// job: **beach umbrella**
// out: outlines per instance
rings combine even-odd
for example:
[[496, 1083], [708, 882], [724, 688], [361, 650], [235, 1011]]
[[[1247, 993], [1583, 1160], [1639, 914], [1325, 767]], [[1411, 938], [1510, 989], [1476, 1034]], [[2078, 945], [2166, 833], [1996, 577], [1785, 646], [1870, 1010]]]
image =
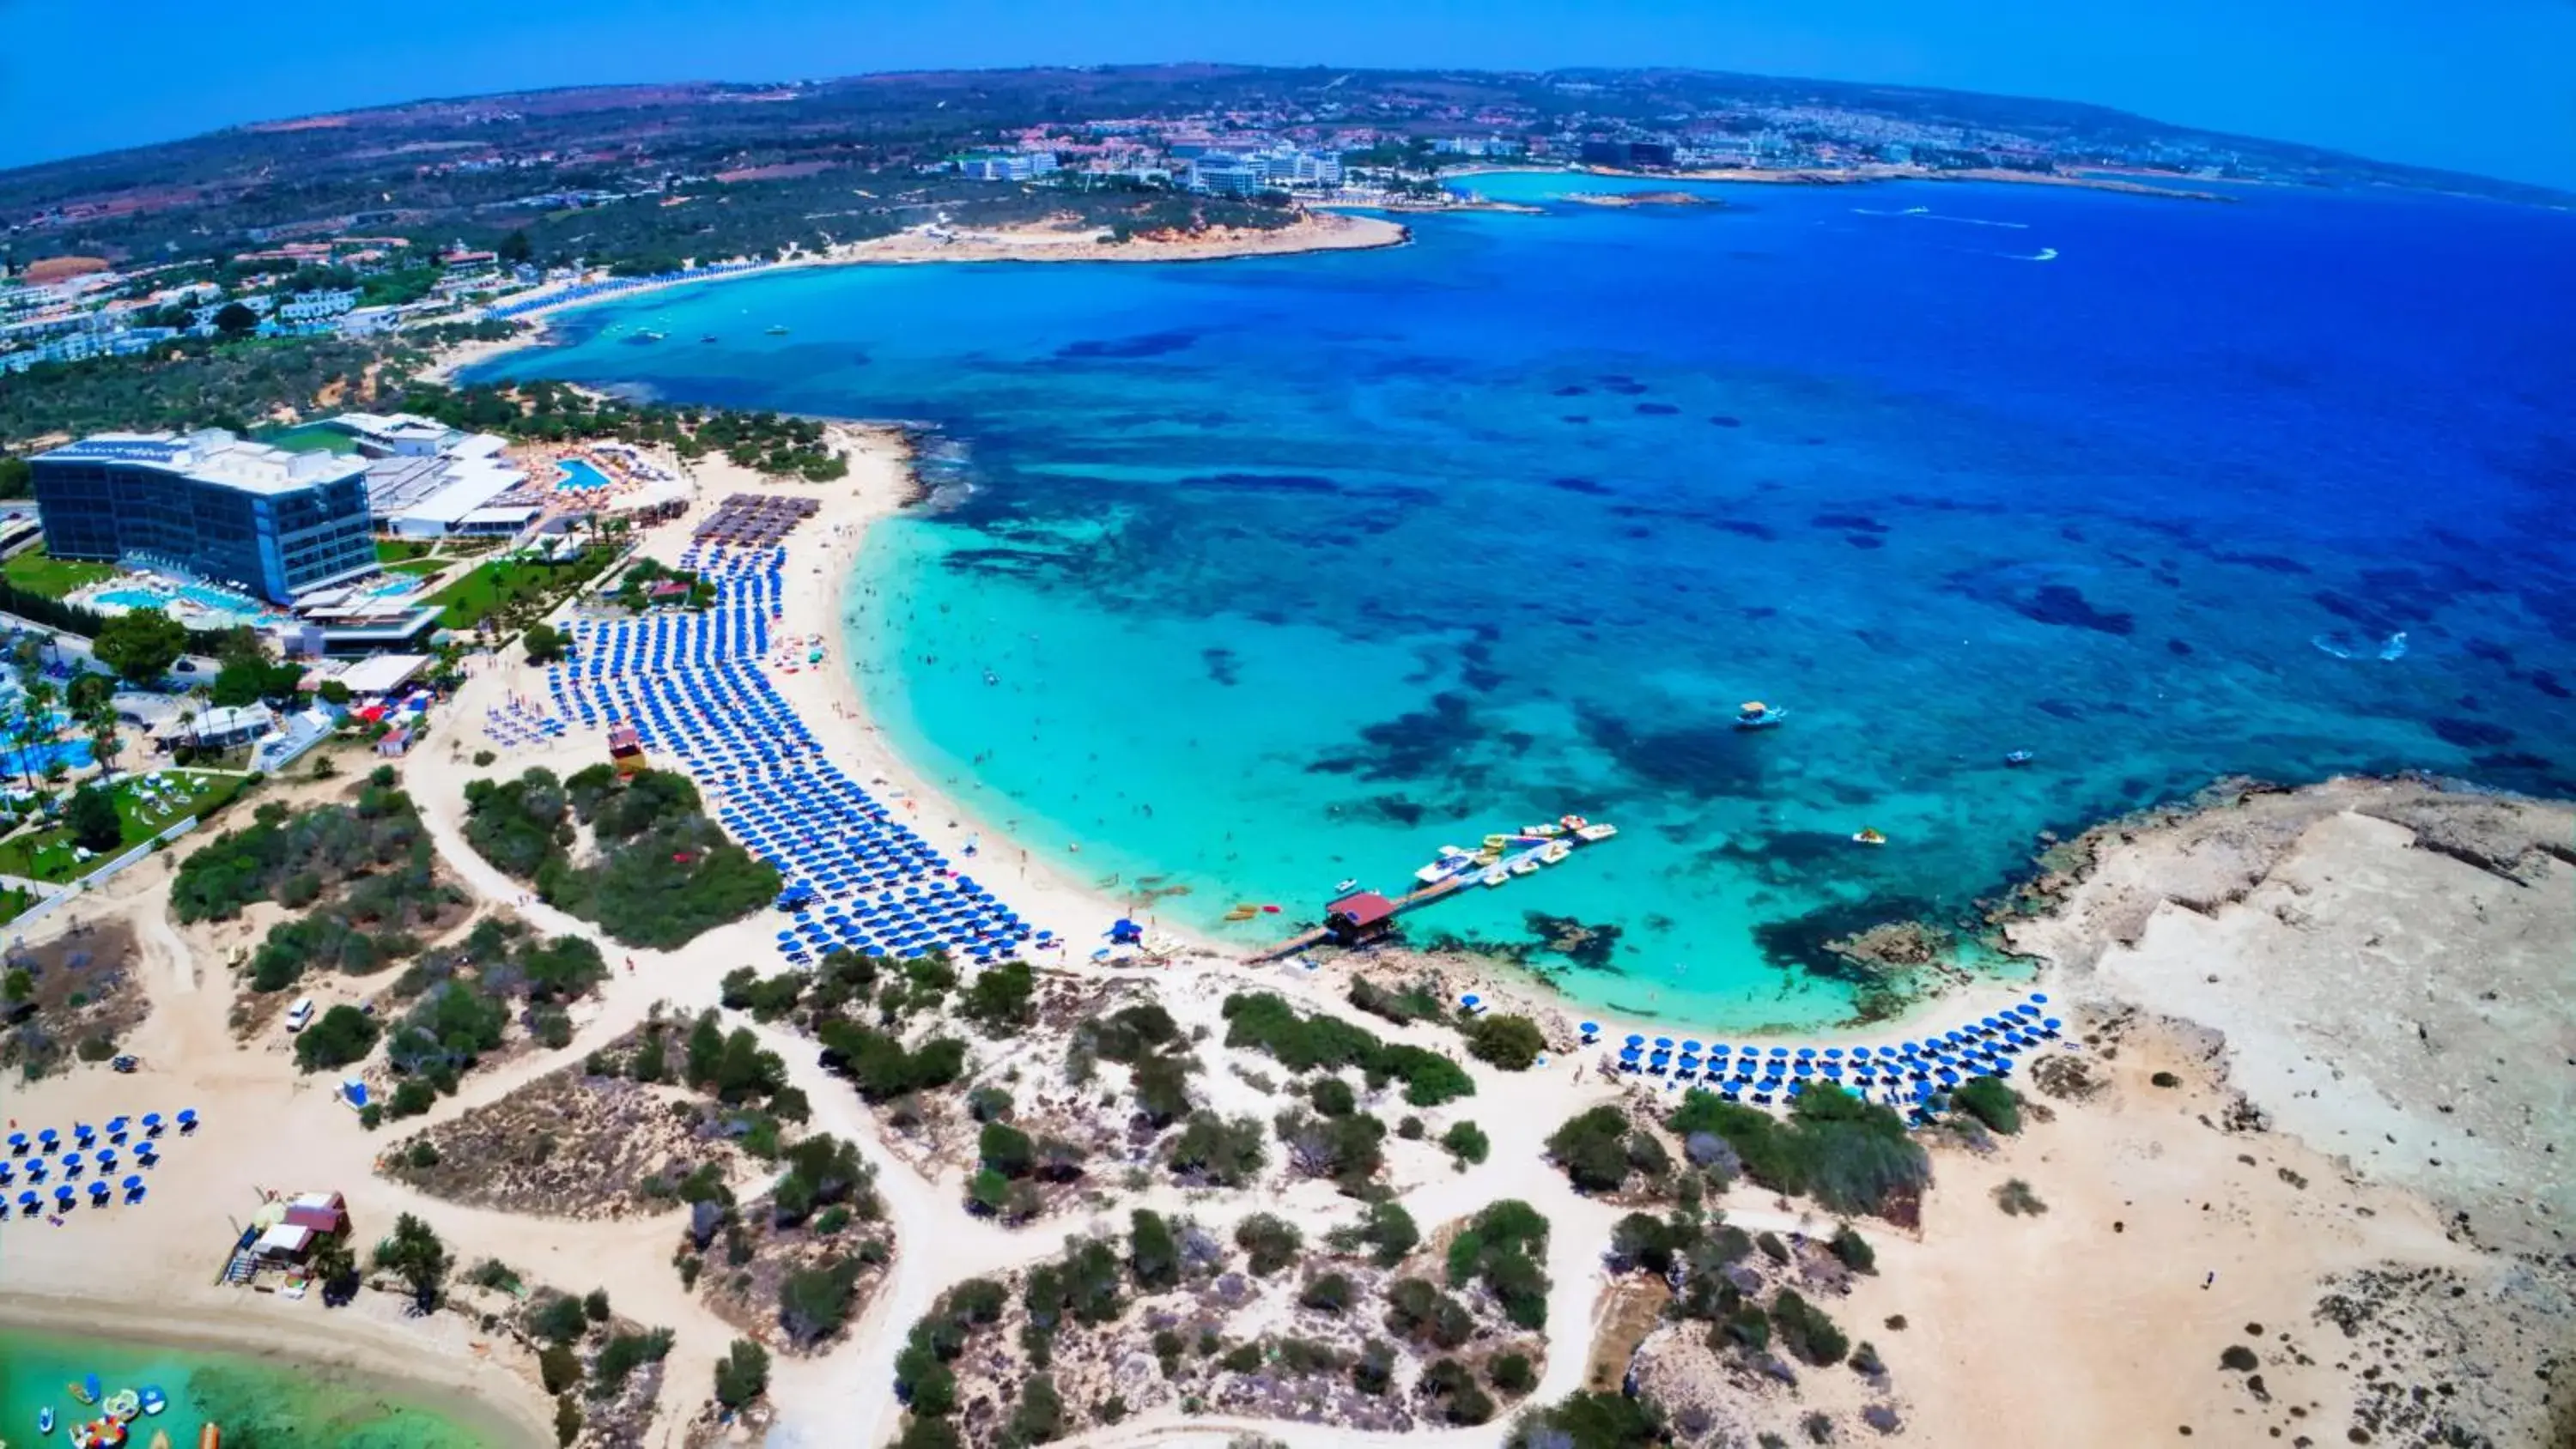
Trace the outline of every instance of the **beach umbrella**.
[[2056, 1034], [2060, 1029], [2063, 1023], [2057, 1018], [2047, 1018], [2042, 1023], [2043, 1030], [2049, 1034]]
[[120, 1115], [111, 1119], [106, 1125], [106, 1131], [112, 1140], [126, 1135], [130, 1121], [128, 1116]]
[[1665, 1036], [1659, 1036], [1654, 1039], [1654, 1045], [1660, 1051], [1669, 1050], [1674, 1044], [1672, 1038]]
[[89, 1188], [89, 1195], [94, 1206], [103, 1206], [108, 1202], [111, 1192], [111, 1187], [104, 1179], [91, 1181]]
[[183, 1133], [192, 1132], [198, 1124], [198, 1115], [193, 1108], [181, 1110], [176, 1117], [177, 1123]]
[[1813, 1047], [1801, 1047], [1796, 1050], [1795, 1056], [1801, 1060], [1813, 1059], [1818, 1054]]
[[60, 1166], [67, 1175], [78, 1175], [84, 1167], [84, 1159], [82, 1154], [76, 1151], [64, 1155], [60, 1160]]
[[1851, 1048], [1851, 1056], [1856, 1060], [1865, 1060], [1871, 1056], [1873, 1049], [1865, 1046]]
[[46, 1128], [38, 1132], [38, 1142], [40, 1150], [49, 1153], [53, 1152], [60, 1140], [60, 1134], [56, 1129]]
[[8, 1145], [13, 1155], [21, 1155], [25, 1153], [28, 1147], [29, 1137], [23, 1132], [10, 1132], [7, 1138]]
[[1463, 1007], [1472, 1010], [1479, 1006], [1481, 1002], [1480, 996], [1474, 993], [1466, 993], [1461, 995], [1460, 1002]]
[[59, 1207], [67, 1209], [73, 1206], [76, 1200], [76, 1192], [69, 1184], [56, 1186], [54, 1193], [55, 1200]]
[[1793, 1069], [1795, 1074], [1802, 1077], [1812, 1074], [1815, 1069], [1815, 1064], [1810, 1060], [1802, 1058], [1795, 1062]]
[[1790, 1055], [1789, 1049], [1784, 1046], [1775, 1046], [1770, 1049], [1769, 1056], [1775, 1059], [1785, 1059]]
[[1579, 1029], [1583, 1037], [1588, 1041], [1597, 1036], [1601, 1027], [1596, 1023], [1587, 1021], [1579, 1024]]
[[2047, 995], [2039, 993], [2033, 993], [2028, 999], [2031, 1003], [2044, 1005], [2050, 1000]]
[[20, 1191], [17, 1201], [22, 1210], [31, 1212], [39, 1210], [42, 1199], [36, 1191], [29, 1189]]
[[1702, 1043], [1695, 1039], [1685, 1039], [1681, 1044], [1681, 1050], [1687, 1053], [1699, 1053], [1702, 1049]]
[[1827, 1048], [1823, 1054], [1828, 1060], [1839, 1060], [1845, 1055], [1842, 1048]]

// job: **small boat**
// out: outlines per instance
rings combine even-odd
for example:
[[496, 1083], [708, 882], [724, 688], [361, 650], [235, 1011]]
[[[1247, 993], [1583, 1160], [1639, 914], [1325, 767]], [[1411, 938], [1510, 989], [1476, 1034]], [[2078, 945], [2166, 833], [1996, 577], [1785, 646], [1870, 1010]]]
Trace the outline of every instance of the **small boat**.
[[767, 335], [786, 335], [790, 329], [784, 325], [773, 325], [766, 329]]
[[1491, 833], [1483, 837], [1483, 846], [1486, 851], [1498, 851], [1506, 847], [1509, 841], [1510, 837], [1502, 833]]
[[199, 1449], [220, 1449], [221, 1437], [219, 1425], [208, 1423], [201, 1427], [199, 1439]]
[[124, 1389], [109, 1397], [102, 1406], [107, 1416], [121, 1422], [131, 1421], [140, 1414], [140, 1397], [134, 1390]]
[[1346, 878], [1336, 883], [1334, 890], [1336, 896], [1346, 895], [1357, 888], [1358, 882], [1356, 878]]
[[38, 1434], [50, 1436], [55, 1427], [55, 1413], [51, 1405], [40, 1407], [37, 1417]]
[[95, 1373], [84, 1374], [83, 1379], [76, 1384], [68, 1385], [66, 1390], [82, 1405], [93, 1405], [97, 1403], [102, 1391], [101, 1381]]
[[2004, 762], [2007, 766], [2014, 767], [2026, 766], [2033, 762], [2035, 755], [2030, 750], [2022, 749], [2010, 752], [2004, 758]]
[[168, 1403], [165, 1393], [157, 1385], [144, 1385], [139, 1391], [140, 1407], [146, 1415], [159, 1415], [166, 1410]]
[[148, 1449], [172, 1449], [172, 1444], [166, 1431], [156, 1430], [149, 1442]]
[[1587, 843], [1597, 843], [1611, 838], [1618, 833], [1615, 825], [1604, 822], [1584, 825], [1575, 832], [1577, 838]]
[[699, 339], [700, 343], [705, 344], [710, 344], [715, 343], [719, 340], [716, 334], [708, 333], [710, 334], [703, 334]]
[[1746, 701], [1739, 706], [1739, 712], [1733, 722], [1737, 729], [1757, 729], [1775, 726], [1785, 719], [1788, 712], [1782, 709], [1775, 709], [1760, 701]]
[[1869, 846], [1879, 846], [1887, 843], [1887, 836], [1873, 828], [1864, 827], [1850, 838], [1856, 843]]
[[659, 342], [666, 339], [666, 334], [657, 330], [645, 329], [634, 334], [635, 340], [643, 342]]
[[1522, 827], [1519, 833], [1524, 837], [1551, 838], [1565, 834], [1569, 827], [1560, 824], [1550, 824], [1530, 825]]

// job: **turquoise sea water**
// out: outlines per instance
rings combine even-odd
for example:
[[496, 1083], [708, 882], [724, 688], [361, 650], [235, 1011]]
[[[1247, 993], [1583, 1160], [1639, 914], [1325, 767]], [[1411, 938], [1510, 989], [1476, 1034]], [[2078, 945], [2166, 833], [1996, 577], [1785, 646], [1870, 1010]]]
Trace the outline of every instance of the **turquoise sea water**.
[[[289, 1371], [242, 1357], [0, 1329], [0, 1438], [16, 1444], [66, 1444], [75, 1426], [97, 1416], [96, 1408], [84, 1409], [66, 1388], [95, 1373], [107, 1394], [148, 1384], [160, 1387], [171, 1402], [164, 1414], [137, 1419], [128, 1433], [131, 1449], [144, 1449], [156, 1431], [167, 1433], [174, 1449], [195, 1449], [202, 1424], [213, 1421], [221, 1428], [227, 1449], [481, 1449], [495, 1442], [490, 1436], [334, 1370]], [[37, 1413], [49, 1404], [56, 1411], [57, 1427], [50, 1438], [36, 1434]]]
[[[1548, 199], [1621, 183], [1528, 175], [1476, 183], [1545, 212], [1423, 217], [1404, 249], [1195, 265], [901, 267], [799, 272], [611, 303], [558, 320], [567, 343], [485, 371], [578, 378], [672, 398], [928, 423], [947, 509], [877, 531], [850, 592], [850, 654], [899, 745], [933, 775], [1086, 876], [1188, 884], [1157, 909], [1257, 940], [1314, 911], [1340, 877], [1396, 886], [1438, 846], [1573, 810], [1620, 824], [1619, 841], [1540, 876], [1426, 911], [1414, 929], [1524, 945], [1569, 917], [1592, 930], [1578, 958], [1544, 957], [1576, 999], [1727, 1030], [1818, 1022], [1848, 1008], [1821, 942], [1888, 916], [1960, 914], [2026, 864], [2038, 833], [2190, 792], [2225, 771], [2288, 779], [2419, 766], [2535, 792], [2576, 793], [2576, 286], [2576, 217], [2443, 199], [2243, 189], [2230, 205], [2020, 186], [1692, 187], [1729, 207], [1598, 209]], [[1788, 708], [1776, 731], [1729, 729], [1739, 700]], [[1235, 902], [1279, 902], [1284, 915], [1223, 928]], [[620, 346], [645, 326], [717, 345]]]

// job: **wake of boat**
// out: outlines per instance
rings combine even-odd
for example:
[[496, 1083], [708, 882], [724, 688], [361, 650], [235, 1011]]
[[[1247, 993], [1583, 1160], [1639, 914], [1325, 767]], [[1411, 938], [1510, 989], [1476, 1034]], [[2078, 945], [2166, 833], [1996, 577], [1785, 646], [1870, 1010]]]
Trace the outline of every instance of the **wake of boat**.
[[1958, 216], [1934, 213], [1927, 207], [1917, 206], [1898, 210], [1883, 210], [1860, 207], [1849, 208], [1853, 214], [1868, 216], [1912, 218], [1958, 224], [2013, 229], [2028, 229], [2029, 223], [2014, 221]]
[[2383, 661], [2396, 661], [2407, 653], [2407, 634], [2403, 630], [2391, 635], [2374, 649], [2368, 643], [2339, 632], [2322, 633], [2313, 637], [2311, 642], [2316, 648], [2337, 658], [2347, 660], [2373, 658]]

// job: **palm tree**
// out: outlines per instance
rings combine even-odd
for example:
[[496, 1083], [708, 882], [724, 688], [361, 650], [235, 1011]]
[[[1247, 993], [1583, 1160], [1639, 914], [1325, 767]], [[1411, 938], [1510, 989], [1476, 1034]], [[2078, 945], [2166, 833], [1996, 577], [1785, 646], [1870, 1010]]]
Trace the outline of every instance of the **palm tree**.
[[100, 766], [102, 783], [114, 779], [113, 761], [121, 746], [118, 720], [111, 704], [102, 703], [92, 709], [87, 722], [93, 757]]

